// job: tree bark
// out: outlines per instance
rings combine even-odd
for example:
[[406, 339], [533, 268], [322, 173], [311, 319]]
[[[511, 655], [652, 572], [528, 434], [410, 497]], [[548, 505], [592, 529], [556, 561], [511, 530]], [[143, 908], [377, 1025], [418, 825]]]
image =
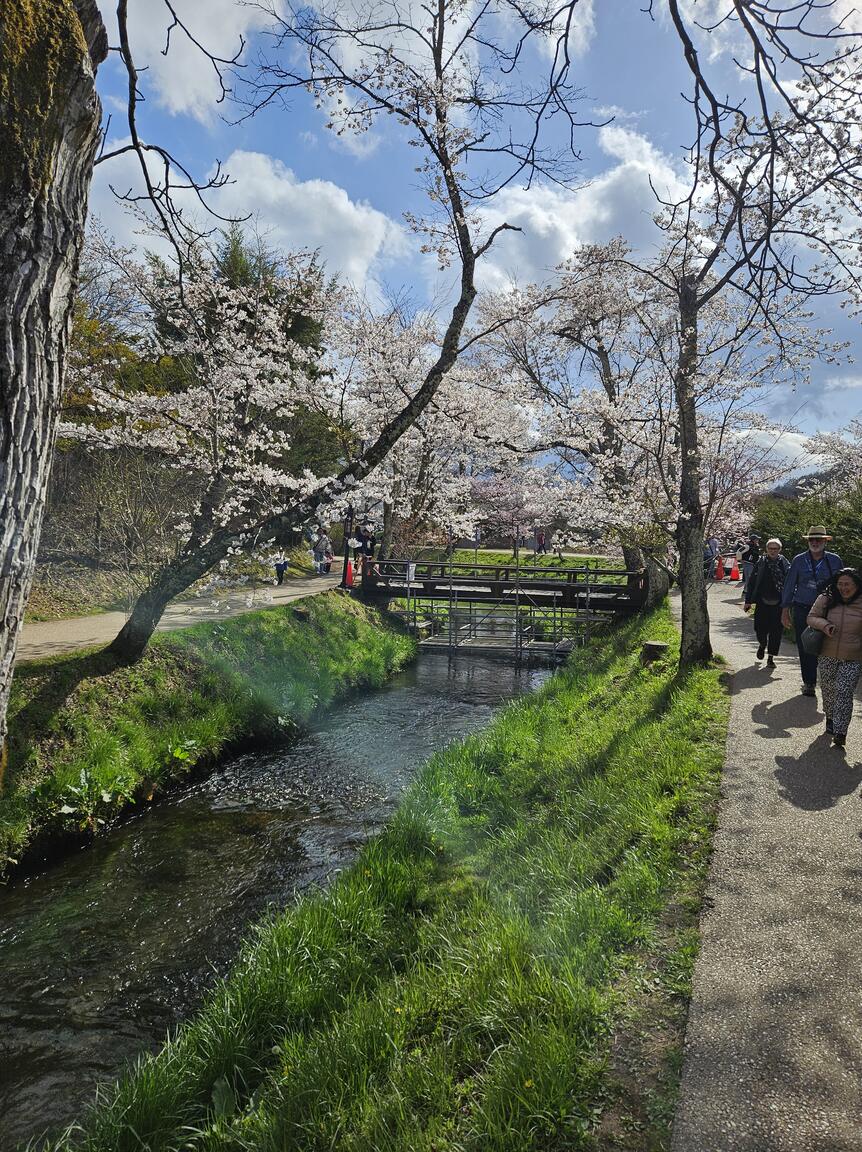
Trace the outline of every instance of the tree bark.
[[0, 9], [0, 364], [0, 740], [5, 740], [7, 708], [17, 642], [32, 581], [58, 419], [75, 281], [84, 233], [89, 189], [99, 134], [101, 108], [95, 87], [95, 71], [107, 53], [107, 37], [95, 0], [54, 0], [37, 4], [29, 0], [1, 0]]
[[394, 523], [394, 504], [389, 501], [384, 501], [383, 508], [382, 537], [378, 551], [378, 559], [383, 560], [388, 559], [392, 546]]
[[679, 579], [682, 597], [682, 635], [680, 653], [680, 668], [710, 661], [712, 654], [703, 561], [703, 511], [701, 501], [701, 466], [695, 398], [695, 376], [697, 369], [698, 314], [697, 282], [694, 274], [687, 273], [682, 276], [679, 291], [680, 350], [675, 379], [675, 393], [680, 429], [680, 510], [677, 522], [676, 533], [680, 572]]
[[659, 605], [668, 595], [670, 588], [670, 577], [666, 568], [648, 556], [646, 560], [647, 580], [647, 594], [643, 609], [650, 611]]

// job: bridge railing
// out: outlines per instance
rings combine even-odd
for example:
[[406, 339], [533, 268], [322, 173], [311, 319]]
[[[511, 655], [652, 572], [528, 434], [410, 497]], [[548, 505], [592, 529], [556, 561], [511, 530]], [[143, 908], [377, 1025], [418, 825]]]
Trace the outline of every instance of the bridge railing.
[[588, 566], [567, 568], [530, 566], [528, 571], [516, 564], [482, 563], [450, 563], [445, 560], [415, 562], [404, 558], [377, 560], [365, 557], [362, 563], [359, 594], [370, 597], [385, 595], [414, 597], [446, 595], [449, 589], [467, 593], [487, 590], [487, 594], [503, 596], [514, 591], [543, 593], [564, 590], [571, 596], [585, 595], [588, 599], [593, 593], [610, 594], [616, 599], [622, 597], [630, 607], [639, 607], [646, 594], [646, 575], [644, 571], [628, 571], [617, 568], [596, 568]]

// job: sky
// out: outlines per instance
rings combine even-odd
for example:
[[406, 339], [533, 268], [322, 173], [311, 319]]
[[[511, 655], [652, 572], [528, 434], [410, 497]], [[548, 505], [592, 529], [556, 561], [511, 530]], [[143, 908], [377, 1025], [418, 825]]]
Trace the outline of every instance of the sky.
[[[441, 274], [433, 257], [421, 255], [402, 214], [424, 212], [425, 204], [414, 170], [417, 159], [391, 121], [361, 138], [339, 138], [325, 128], [328, 114], [301, 91], [287, 107], [272, 107], [248, 119], [233, 101], [218, 102], [219, 86], [210, 62], [174, 29], [167, 57], [163, 53], [170, 16], [163, 0], [130, 0], [130, 36], [146, 99], [138, 112], [141, 137], [165, 146], [198, 176], [208, 174], [219, 160], [232, 182], [209, 197], [213, 207], [227, 215], [252, 215], [274, 246], [319, 249], [328, 271], [374, 294], [406, 289], [421, 303], [442, 298], [451, 286], [452, 274]], [[579, 20], [572, 36], [575, 80], [581, 94], [576, 115], [595, 126], [580, 129], [575, 140], [581, 157], [576, 188], [508, 186], [486, 209], [489, 223], [509, 222], [522, 230], [504, 235], [479, 273], [479, 289], [543, 278], [579, 244], [602, 242], [620, 234], [644, 254], [656, 250], [658, 234], [651, 220], [656, 201], [651, 186], [665, 191], [680, 187], [684, 149], [692, 134], [690, 112], [683, 97], [692, 89], [679, 46], [657, 1], [653, 20], [641, 0], [579, 0]], [[771, 418], [796, 425], [800, 434], [784, 440], [789, 455], [804, 447], [808, 434], [841, 428], [862, 409], [862, 371], [851, 362], [814, 367], [810, 386], [776, 389], [763, 406]], [[174, 0], [175, 8], [197, 38], [216, 54], [233, 57], [242, 37], [248, 43], [244, 59], [251, 61], [265, 22], [259, 7], [234, 0]], [[136, 169], [127, 156], [97, 166], [89, 211], [121, 243], [139, 243], [136, 224], [110, 190], [124, 192], [137, 185]], [[99, 70], [98, 84], [108, 125], [107, 146], [126, 138], [125, 106], [126, 74], [114, 53]], [[743, 83], [717, 33], [710, 64], [731, 93]], [[817, 317], [854, 348], [859, 324], [828, 303]], [[111, 44], [117, 43], [113, 2], [100, 0]], [[723, 0], [684, 0], [702, 13], [721, 6]]]

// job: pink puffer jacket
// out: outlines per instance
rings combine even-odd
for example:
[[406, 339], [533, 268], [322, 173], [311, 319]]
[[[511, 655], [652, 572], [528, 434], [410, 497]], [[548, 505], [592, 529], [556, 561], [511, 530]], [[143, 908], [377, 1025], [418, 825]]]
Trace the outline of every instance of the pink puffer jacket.
[[807, 624], [824, 632], [828, 623], [836, 624], [836, 630], [833, 636], [826, 635], [820, 655], [842, 661], [862, 661], [862, 595], [849, 604], [835, 603], [830, 607], [831, 602], [827, 594], [821, 594], [812, 606], [807, 618]]

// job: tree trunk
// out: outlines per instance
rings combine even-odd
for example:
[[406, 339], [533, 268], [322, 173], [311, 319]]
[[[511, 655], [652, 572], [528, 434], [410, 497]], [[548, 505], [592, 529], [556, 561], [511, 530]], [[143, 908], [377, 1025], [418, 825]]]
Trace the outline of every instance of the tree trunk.
[[381, 541], [378, 551], [378, 559], [383, 560], [388, 559], [391, 551], [394, 525], [394, 506], [392, 502], [385, 501], [383, 505], [383, 521]]
[[646, 561], [647, 579], [647, 594], [643, 609], [650, 611], [659, 605], [668, 595], [670, 588], [670, 577], [666, 567], [657, 563], [652, 557], [647, 557]]
[[54, 0], [37, 4], [29, 0], [2, 0], [0, 7], [0, 333], [0, 673], [0, 742], [6, 737], [6, 715], [14, 658], [35, 564], [60, 404], [74, 287], [84, 232], [88, 197], [102, 111], [95, 89], [95, 70], [107, 54], [107, 38], [95, 0]]
[[183, 592], [228, 554], [229, 538], [216, 538], [192, 554], [182, 553], [170, 561], [154, 574], [148, 585], [135, 601], [128, 619], [107, 650], [122, 663], [132, 663], [141, 657], [169, 602]]
[[644, 566], [644, 562], [643, 553], [640, 546], [622, 543], [621, 546], [626, 571], [640, 571]]
[[701, 503], [701, 469], [695, 396], [695, 379], [697, 368], [698, 315], [697, 283], [694, 274], [685, 274], [682, 278], [679, 291], [680, 351], [675, 380], [675, 393], [680, 427], [680, 508], [676, 532], [680, 571], [679, 579], [682, 597], [682, 634], [679, 666], [683, 668], [708, 661], [712, 655], [703, 560], [703, 511]]

